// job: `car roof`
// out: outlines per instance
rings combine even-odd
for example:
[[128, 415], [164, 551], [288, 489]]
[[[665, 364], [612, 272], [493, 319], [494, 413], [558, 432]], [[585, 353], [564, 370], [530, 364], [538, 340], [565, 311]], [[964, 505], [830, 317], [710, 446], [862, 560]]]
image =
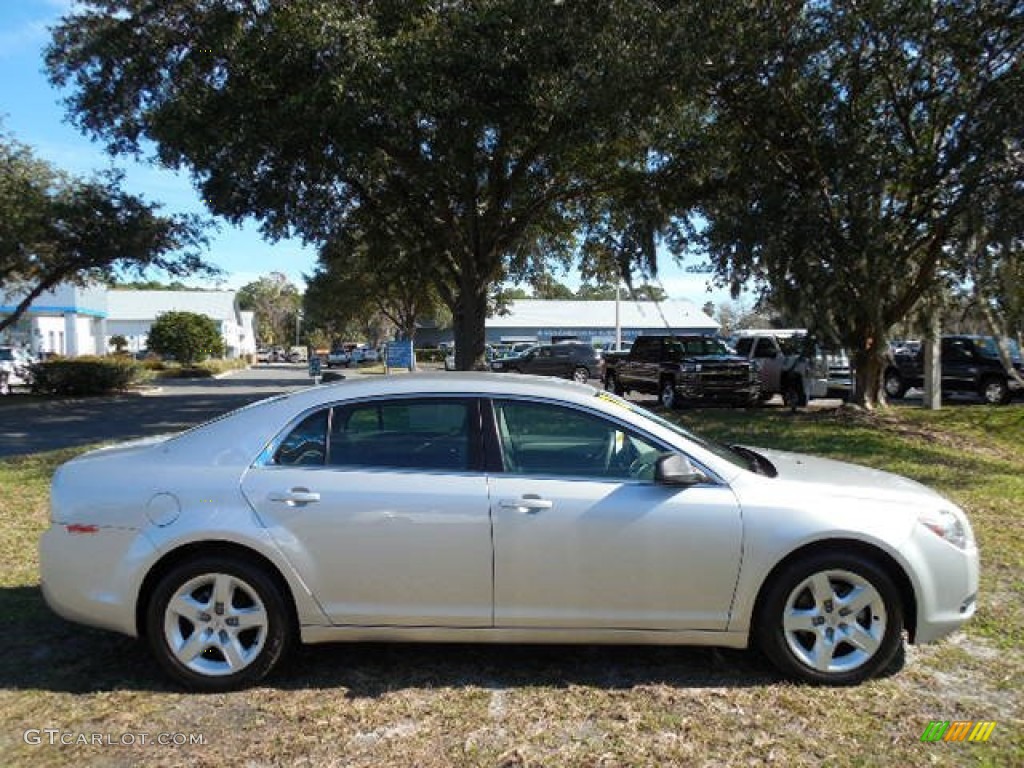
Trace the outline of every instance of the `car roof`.
[[311, 403], [369, 397], [417, 394], [462, 394], [487, 396], [512, 394], [543, 397], [547, 396], [582, 401], [591, 399], [597, 390], [592, 386], [556, 378], [482, 372], [427, 372], [411, 374], [397, 374], [386, 376], [357, 376], [340, 381], [299, 390], [284, 397], [292, 401], [307, 400]]

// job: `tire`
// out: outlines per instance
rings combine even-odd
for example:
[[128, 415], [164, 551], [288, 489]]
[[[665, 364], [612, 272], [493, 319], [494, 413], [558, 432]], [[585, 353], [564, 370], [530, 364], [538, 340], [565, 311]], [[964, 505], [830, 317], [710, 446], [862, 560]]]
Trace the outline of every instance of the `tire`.
[[605, 390], [609, 391], [616, 395], [621, 397], [625, 395], [625, 391], [619, 382], [618, 378], [614, 372], [610, 372], [606, 375], [605, 382]]
[[799, 407], [807, 406], [807, 399], [801, 383], [795, 380], [789, 380], [783, 386], [782, 397], [784, 406], [794, 411]]
[[894, 399], [902, 399], [909, 388], [903, 380], [897, 369], [889, 369], [884, 373], [883, 386], [887, 397]]
[[[796, 561], [778, 573], [767, 586], [759, 607], [756, 622], [757, 642], [765, 654], [785, 676], [813, 684], [852, 685], [882, 673], [891, 667], [903, 647], [903, 608], [898, 590], [887, 573], [872, 560], [857, 554], [825, 552]], [[853, 612], [843, 613], [846, 601], [854, 602]]]
[[153, 592], [146, 614], [147, 639], [156, 660], [171, 677], [189, 689], [204, 692], [229, 691], [252, 685], [267, 675], [287, 654], [294, 640], [295, 630], [292, 614], [280, 589], [263, 569], [241, 558], [204, 556], [178, 565], [162, 577]]
[[1007, 381], [996, 376], [989, 376], [982, 381], [979, 393], [986, 404], [993, 405], [1004, 405], [1009, 403], [1011, 398], [1010, 390]]
[[674, 379], [667, 378], [662, 380], [659, 390], [659, 402], [664, 408], [672, 410], [677, 409], [681, 406], [681, 401], [676, 392]]
[[571, 379], [577, 383], [586, 384], [590, 378], [590, 374], [587, 368], [581, 366], [577, 366], [572, 370]]

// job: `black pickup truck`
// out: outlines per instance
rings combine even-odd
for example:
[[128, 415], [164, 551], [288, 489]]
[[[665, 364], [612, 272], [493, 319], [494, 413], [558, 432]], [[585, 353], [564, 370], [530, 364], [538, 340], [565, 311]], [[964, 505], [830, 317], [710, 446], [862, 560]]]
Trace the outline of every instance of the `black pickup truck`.
[[[1015, 393], [1020, 391], [1018, 384], [1008, 373], [999, 356], [995, 338], [979, 336], [956, 335], [942, 337], [941, 342], [941, 386], [943, 392], [974, 393], [990, 404], [1008, 404]], [[896, 352], [884, 374], [884, 386], [888, 398], [902, 398], [908, 389], [924, 387], [924, 353], [923, 348], [914, 353]], [[1019, 349], [1011, 345], [1011, 358], [1019, 375], [1024, 375]]]
[[605, 353], [604, 385], [606, 389], [620, 395], [633, 391], [658, 395], [661, 404], [668, 408], [678, 407], [686, 401], [726, 401], [745, 405], [758, 403], [760, 390], [757, 371], [750, 361], [732, 354], [726, 345], [717, 338], [695, 335], [638, 336], [628, 353]]

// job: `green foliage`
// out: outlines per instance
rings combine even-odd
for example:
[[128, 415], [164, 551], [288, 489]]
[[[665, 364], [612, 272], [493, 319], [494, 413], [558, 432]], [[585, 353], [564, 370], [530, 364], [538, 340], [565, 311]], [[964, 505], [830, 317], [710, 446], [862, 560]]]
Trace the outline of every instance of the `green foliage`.
[[159, 315], [151, 327], [148, 337], [148, 347], [160, 355], [171, 356], [185, 367], [208, 357], [223, 354], [223, 344], [217, 322], [207, 316], [195, 313], [171, 311]]
[[282, 273], [274, 272], [242, 287], [237, 294], [238, 307], [242, 310], [250, 310], [254, 312], [256, 337], [262, 345], [287, 344], [295, 338], [296, 316], [302, 302], [302, 298], [297, 289]]
[[123, 352], [127, 348], [129, 343], [126, 337], [120, 334], [115, 334], [109, 340], [110, 346], [114, 348], [115, 352], [119, 354]]
[[[755, 282], [780, 310], [824, 339], [853, 349], [862, 396], [869, 405], [881, 401], [880, 378], [889, 331], [964, 267], [965, 244], [980, 234], [977, 202], [1020, 198], [1020, 148], [1024, 139], [1021, 14], [1019, 1], [997, 0], [966, 4], [947, 0], [925, 3], [886, 0], [864, 4], [821, 3], [769, 4], [753, 15], [747, 3], [720, 3], [704, 28], [708, 122], [701, 133], [665, 143], [680, 176], [700, 161], [700, 219], [684, 235], [700, 241], [719, 272], [735, 289]], [[1019, 239], [1024, 221], [1019, 215], [1011, 226], [1005, 216], [1000, 219]]]
[[161, 216], [158, 207], [122, 190], [123, 176], [114, 170], [90, 179], [73, 178], [34, 156], [29, 148], [0, 132], [0, 288], [14, 292], [19, 302], [14, 312], [0, 318], [0, 331], [16, 322], [35, 298], [62, 281], [107, 280], [113, 271], [141, 272], [153, 267], [178, 276], [198, 271], [215, 272], [199, 258], [196, 250], [205, 242], [202, 225], [196, 216]]
[[417, 362], [443, 363], [448, 351], [438, 349], [429, 349], [421, 348], [414, 350]]
[[190, 170], [211, 210], [236, 222], [254, 216], [272, 238], [295, 232], [321, 246], [354, 229], [372, 236], [374, 259], [414, 265], [452, 314], [462, 368], [468, 368], [484, 354], [484, 325], [491, 287], [508, 277], [519, 282], [571, 260], [587, 204], [599, 190], [603, 200], [621, 188], [619, 169], [643, 169], [649, 151], [648, 132], [673, 109], [690, 78], [679, 76], [689, 48], [677, 38], [691, 27], [679, 18], [682, 12], [651, 1], [605, 0], [594, 5], [543, 0], [487, 0], [471, 3], [305, 1], [293, 3], [151, 3], [146, 0], [96, 0], [82, 4], [57, 27], [46, 59], [52, 82], [69, 89], [69, 110], [78, 125], [117, 152], [137, 152], [151, 140], [162, 163]]
[[98, 395], [126, 389], [144, 378], [144, 368], [129, 357], [79, 357], [71, 359], [58, 359], [35, 364], [33, 368], [33, 390], [44, 394], [65, 395]]

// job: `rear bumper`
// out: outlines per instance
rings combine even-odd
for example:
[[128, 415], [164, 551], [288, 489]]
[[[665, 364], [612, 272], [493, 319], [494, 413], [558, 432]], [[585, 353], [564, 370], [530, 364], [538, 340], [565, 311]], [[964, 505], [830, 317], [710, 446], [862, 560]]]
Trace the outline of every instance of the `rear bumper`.
[[42, 591], [45, 601], [54, 612], [68, 620], [133, 636], [137, 635], [135, 607], [139, 584], [135, 577], [154, 554], [153, 546], [141, 532], [133, 529], [101, 527], [94, 532], [75, 532], [64, 525], [54, 523], [43, 535], [40, 542], [40, 562]]

